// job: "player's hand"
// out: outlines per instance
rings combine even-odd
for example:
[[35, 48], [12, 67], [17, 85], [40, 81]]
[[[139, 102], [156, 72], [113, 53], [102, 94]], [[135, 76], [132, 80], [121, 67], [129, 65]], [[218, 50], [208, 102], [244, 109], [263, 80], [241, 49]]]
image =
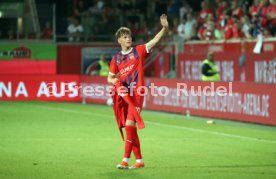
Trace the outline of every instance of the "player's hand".
[[168, 29], [169, 24], [168, 26], [168, 24], [167, 15], [163, 14], [160, 16], [160, 23], [162, 26], [163, 27], [167, 29]]
[[115, 77], [115, 79], [114, 77], [111, 82], [114, 86], [119, 80], [119, 79]]

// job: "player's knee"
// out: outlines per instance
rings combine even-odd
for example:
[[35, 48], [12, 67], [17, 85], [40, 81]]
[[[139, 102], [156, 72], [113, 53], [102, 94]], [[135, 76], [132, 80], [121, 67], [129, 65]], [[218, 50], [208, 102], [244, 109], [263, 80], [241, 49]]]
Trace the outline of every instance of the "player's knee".
[[132, 120], [126, 120], [126, 126], [136, 126], [136, 122]]

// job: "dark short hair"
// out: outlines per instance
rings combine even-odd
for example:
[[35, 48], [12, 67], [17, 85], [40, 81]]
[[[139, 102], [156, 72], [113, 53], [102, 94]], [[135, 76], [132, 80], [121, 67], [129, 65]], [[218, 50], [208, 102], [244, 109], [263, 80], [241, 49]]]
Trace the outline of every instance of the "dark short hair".
[[125, 27], [121, 27], [116, 31], [115, 36], [116, 40], [117, 39], [126, 34], [129, 35], [131, 35], [131, 30], [129, 28]]

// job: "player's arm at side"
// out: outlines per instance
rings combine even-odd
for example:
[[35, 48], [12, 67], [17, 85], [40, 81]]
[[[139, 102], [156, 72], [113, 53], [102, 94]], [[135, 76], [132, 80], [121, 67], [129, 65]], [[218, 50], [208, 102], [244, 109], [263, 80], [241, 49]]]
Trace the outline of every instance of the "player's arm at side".
[[168, 25], [167, 16], [164, 14], [163, 13], [160, 17], [160, 24], [162, 25], [162, 29], [157, 33], [155, 37], [146, 44], [147, 46], [147, 50], [149, 51], [159, 43], [163, 36], [167, 33], [168, 29]]
[[112, 57], [109, 69], [109, 73], [107, 78], [107, 82], [114, 85], [119, 81], [119, 72], [118, 67], [115, 61], [114, 57]]

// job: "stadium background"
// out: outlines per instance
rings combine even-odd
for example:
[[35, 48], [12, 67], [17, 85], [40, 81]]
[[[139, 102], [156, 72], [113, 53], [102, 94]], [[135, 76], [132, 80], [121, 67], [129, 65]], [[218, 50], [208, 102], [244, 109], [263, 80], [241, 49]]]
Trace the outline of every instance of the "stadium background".
[[[173, 155], [167, 154], [166, 163], [159, 169], [160, 175], [154, 175], [157, 165], [151, 162], [148, 172], [122, 174], [126, 178], [143, 176], [157, 178], [168, 176], [173, 177], [168, 173], [175, 172], [175, 178], [182, 178], [184, 169], [188, 178], [217, 178], [221, 177], [234, 178], [275, 178], [275, 156], [276, 94], [276, 60], [276, 47], [274, 19], [270, 17], [268, 12], [274, 13], [275, 3], [271, 1], [263, 6], [258, 5], [259, 1], [254, 2], [249, 0], [231, 1], [210, 0], [192, 1], [164, 0], [146, 1], [70, 0], [65, 1], [45, 0], [1, 0], [0, 5], [0, 130], [0, 159], [5, 162], [0, 165], [0, 174], [5, 178], [18, 178], [20, 174], [25, 178], [60, 178], [73, 177], [115, 178], [121, 175], [113, 172], [112, 163], [119, 154], [109, 154], [105, 156], [88, 155], [90, 149], [99, 152], [103, 149], [103, 144], [95, 139], [104, 135], [111, 142], [108, 147], [120, 146], [115, 124], [112, 120], [112, 109], [106, 106], [108, 94], [101, 96], [84, 96], [82, 90], [74, 90], [74, 86], [100, 86], [107, 87], [106, 78], [93, 75], [100, 55], [105, 54], [108, 60], [119, 48], [114, 39], [114, 33], [118, 27], [125, 25], [133, 30], [134, 44], [142, 43], [153, 37], [159, 28], [159, 15], [164, 12], [168, 14], [170, 25], [170, 30], [167, 36], [150, 55], [145, 65], [146, 84], [153, 83], [160, 87], [165, 86], [170, 88], [168, 97], [146, 95], [144, 107], [146, 110], [143, 115], [146, 120], [148, 134], [142, 133], [142, 139], [146, 138], [145, 153], [152, 156], [147, 158], [156, 161], [153, 156], [164, 155], [160, 145], [155, 155], [150, 148], [151, 142], [145, 135], [154, 135], [161, 145], [174, 146], [174, 140], [178, 145], [173, 149], [167, 148]], [[201, 81], [201, 64], [210, 50], [215, 52], [215, 60], [220, 69], [221, 80], [214, 85], [228, 87], [230, 81], [233, 86], [233, 96], [222, 97], [218, 95], [211, 97], [176, 96], [176, 83], [185, 83], [189, 87], [210, 86], [210, 83]], [[69, 156], [79, 150], [81, 154], [90, 156], [91, 165], [100, 165], [86, 174], [82, 169], [87, 164], [81, 160], [79, 166], [74, 162], [79, 156]], [[194, 23], [191, 36], [183, 38], [178, 30], [181, 23], [187, 23], [188, 13], [192, 16]], [[67, 28], [76, 21], [80, 21], [83, 31], [72, 41]], [[29, 154], [33, 152], [46, 169], [34, 170], [31, 168], [38, 165]], [[53, 159], [57, 155], [63, 156], [61, 151], [65, 146], [73, 149], [65, 152], [64, 166], [59, 163], [62, 159]], [[171, 157], [176, 159], [180, 154], [184, 159], [175, 164], [168, 161]], [[46, 91], [48, 84], [52, 84], [57, 90], [50, 93]], [[110, 131], [107, 136], [100, 131], [98, 127], [106, 128]], [[210, 143], [224, 146], [221, 148], [211, 148]], [[202, 155], [205, 151], [210, 164], [206, 163]], [[238, 148], [228, 151], [226, 146], [235, 146]], [[206, 124], [207, 120], [216, 121], [211, 126]], [[209, 35], [212, 26], [211, 35], [218, 31], [222, 36]], [[103, 175], [105, 165], [110, 175]], [[113, 160], [109, 163], [95, 162], [102, 159], [106, 161]], [[48, 154], [53, 161], [52, 166], [47, 159]], [[52, 142], [60, 143], [59, 147], [52, 146]], [[80, 145], [80, 148], [74, 148], [70, 144]], [[229, 168], [231, 174], [222, 174]], [[25, 161], [30, 162], [32, 166], [25, 166]], [[187, 135], [190, 140], [181, 142], [181, 137], [187, 140]], [[58, 132], [65, 122], [65, 129]], [[49, 153], [43, 150], [43, 146], [49, 149]], [[69, 170], [73, 167], [77, 168], [75, 172]], [[166, 126], [171, 126], [167, 129], [158, 129]], [[246, 24], [251, 28], [245, 31]], [[162, 169], [171, 167], [171, 171]], [[41, 144], [42, 148], [33, 147]], [[26, 141], [31, 143], [24, 147]], [[54, 118], [61, 123], [53, 122]], [[158, 140], [165, 138], [164, 143]], [[256, 48], [257, 44], [261, 44], [260, 48]], [[203, 145], [201, 151], [199, 142]], [[119, 147], [113, 150], [119, 152]], [[86, 124], [91, 128], [85, 129]], [[20, 152], [15, 149], [23, 148]], [[197, 148], [193, 153], [193, 146]], [[252, 153], [259, 153], [255, 157]], [[225, 1], [228, 5], [222, 6]], [[192, 157], [185, 154], [191, 153]], [[243, 123], [233, 121], [248, 122]]]

